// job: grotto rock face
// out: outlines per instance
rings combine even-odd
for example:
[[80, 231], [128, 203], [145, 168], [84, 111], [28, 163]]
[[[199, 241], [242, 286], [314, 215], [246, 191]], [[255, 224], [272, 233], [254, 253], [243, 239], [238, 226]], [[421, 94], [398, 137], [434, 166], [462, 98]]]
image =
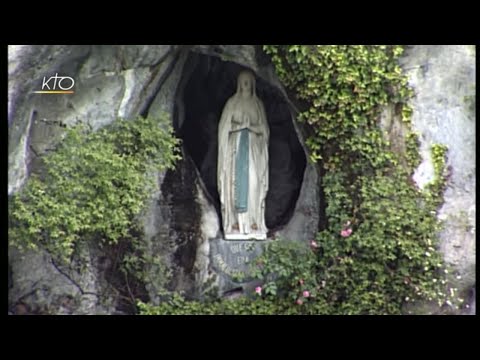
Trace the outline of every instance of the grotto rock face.
[[[421, 150], [423, 161], [414, 174], [414, 179], [421, 188], [433, 179], [434, 172], [430, 149], [431, 145], [437, 143], [448, 145], [447, 161], [448, 173], [447, 187], [444, 195], [444, 203], [438, 211], [438, 218], [444, 221], [444, 230], [440, 233], [441, 249], [447, 263], [453, 266], [455, 272], [449, 276], [458, 289], [460, 297], [465, 299], [467, 303], [462, 313], [470, 313], [475, 311], [475, 297], [470, 295], [475, 293], [475, 199], [476, 195], [475, 172], [475, 45], [436, 45], [434, 46], [414, 46], [408, 47], [401, 61], [401, 65], [409, 78], [409, 82], [416, 94], [411, 103], [414, 110], [412, 119], [415, 130], [420, 134]], [[435, 308], [427, 310], [435, 312]]]
[[[121, 314], [120, 307], [116, 298], [112, 295], [111, 286], [107, 281], [108, 276], [107, 272], [108, 262], [101, 252], [93, 248], [84, 248], [80, 257], [73, 265], [67, 267], [55, 262], [46, 251], [19, 253], [14, 249], [9, 249], [9, 257], [11, 276], [11, 282], [9, 286], [9, 313], [16, 314], [73, 314], [77, 315], [100, 314]], [[81, 271], [77, 270], [81, 267]]]
[[[293, 121], [293, 108], [271, 66], [266, 63], [258, 47], [246, 45], [150, 46], [49, 46], [9, 46], [8, 120], [9, 132], [9, 195], [21, 190], [26, 178], [41, 165], [39, 159], [59, 142], [66, 127], [82, 121], [97, 129], [120, 117], [169, 114], [177, 134], [183, 140], [182, 159], [174, 170], [153, 174], [159, 184], [146, 211], [141, 217], [148, 256], [156, 260], [146, 265], [143, 299], [158, 302], [163, 288], [185, 291], [188, 296], [201, 296], [208, 293], [229, 297], [251, 292], [256, 283], [247, 277], [240, 279], [237, 274], [249, 271], [245, 261], [253, 260], [260, 251], [260, 244], [282, 238], [307, 243], [319, 229], [320, 180], [316, 168], [306, 161], [301, 127]], [[420, 135], [424, 160], [414, 176], [420, 187], [432, 179], [433, 171], [428, 149], [433, 142], [449, 145], [448, 160], [451, 174], [445, 194], [445, 204], [440, 208], [438, 216], [445, 220], [445, 229], [440, 235], [446, 260], [456, 269], [452, 279], [470, 304], [463, 313], [475, 312], [475, 284], [475, 155], [473, 151], [475, 140], [475, 49], [469, 46], [415, 46], [408, 48], [401, 62], [415, 91], [413, 122]], [[257, 94], [265, 104], [272, 137], [269, 147], [271, 188], [267, 196], [267, 225], [270, 231], [266, 242], [223, 241], [216, 186], [216, 127], [225, 101], [234, 93], [237, 70], [250, 67], [257, 75]], [[57, 265], [45, 251], [21, 254], [9, 247], [9, 312], [13, 314], [36, 313], [86, 314], [127, 313], [131, 310], [122, 303], [121, 280], [109, 254], [87, 243], [79, 251], [79, 260], [68, 268]], [[75, 95], [40, 95], [31, 93], [41, 89], [43, 78], [56, 75], [75, 78]], [[392, 123], [392, 132], [402, 132]]]
[[[246, 67], [257, 70], [257, 94], [264, 102], [271, 133], [269, 148], [270, 185], [266, 203], [266, 218], [270, 240], [290, 234], [290, 239], [305, 242], [312, 238], [318, 229], [318, 176], [312, 165], [307, 165], [305, 153], [295, 129], [290, 108], [280, 86], [269, 68], [263, 68], [257, 63], [253, 48], [248, 47], [228, 48], [228, 55], [221, 54], [222, 48], [198, 46], [187, 53], [182, 74], [179, 80], [173, 105], [173, 124], [177, 134], [183, 141], [184, 160], [174, 172], [167, 172], [167, 177], [172, 173], [186, 171], [185, 166], [195, 171], [194, 181], [186, 180], [188, 176], [176, 176], [176, 180], [172, 182], [173, 188], [181, 192], [188, 188], [192, 189], [172, 202], [172, 206], [163, 219], [158, 219], [148, 227], [148, 233], [154, 238], [161, 236], [156, 234], [159, 224], [166, 224], [169, 217], [170, 224], [181, 228], [170, 232], [170, 239], [177, 246], [176, 255], [168, 256], [167, 263], [177, 274], [169, 285], [170, 289], [180, 289], [192, 296], [201, 296], [207, 293], [227, 296], [249, 292], [256, 284], [248, 275], [250, 262], [260, 253], [264, 243], [252, 241], [227, 241], [223, 239], [217, 181], [217, 137], [218, 125], [225, 102], [235, 93], [238, 73]], [[162, 191], [158, 193], [158, 200], [150, 214], [160, 214], [166, 195], [176, 193], [162, 186]], [[152, 287], [150, 293], [152, 299], [159, 299], [155, 292], [159, 287]], [[156, 98], [150, 112], [155, 111]], [[184, 210], [179, 209], [183, 204], [188, 204]], [[196, 215], [188, 214], [196, 208]], [[183, 244], [183, 250], [179, 250], [178, 244]], [[308, 217], [296, 214], [312, 214]], [[166, 243], [155, 240], [155, 244]], [[306, 174], [309, 181], [303, 181]]]
[[[184, 290], [188, 296], [199, 296], [210, 290], [220, 294], [232, 294], [252, 287], [254, 282], [240, 282], [232, 276], [232, 271], [245, 269], [246, 248], [223, 243], [214, 173], [216, 173], [215, 133], [223, 103], [235, 90], [234, 83], [240, 69], [247, 67], [256, 72], [259, 95], [266, 105], [273, 136], [269, 150], [272, 160], [270, 165], [272, 189], [268, 194], [267, 212], [270, 237], [289, 237], [294, 240], [308, 242], [318, 229], [318, 175], [313, 166], [306, 163], [300, 132], [293, 120], [291, 106], [271, 66], [267, 65], [255, 46], [228, 45], [210, 46], [9, 46], [9, 88], [8, 113], [9, 135], [9, 196], [20, 191], [30, 173], [40, 169], [42, 156], [58, 144], [66, 128], [80, 122], [85, 123], [95, 130], [121, 117], [170, 115], [177, 134], [183, 141], [183, 160], [178, 163], [175, 170], [153, 174], [157, 179], [158, 186], [146, 211], [141, 217], [148, 256], [155, 260], [146, 265], [142, 299], [159, 302], [161, 289]], [[112, 264], [111, 254], [90, 244], [84, 244], [79, 251], [78, 260], [69, 267], [57, 265], [46, 252], [20, 254], [13, 248], [9, 248], [9, 311], [14, 314], [34, 313], [96, 314], [111, 313], [127, 313], [131, 310], [119, 299], [124, 297], [118, 271]], [[55, 75], [72, 77], [75, 82], [73, 95], [40, 95], [32, 92], [42, 89], [42, 79]], [[254, 252], [248, 251], [250, 258], [260, 252], [260, 244], [253, 244]]]

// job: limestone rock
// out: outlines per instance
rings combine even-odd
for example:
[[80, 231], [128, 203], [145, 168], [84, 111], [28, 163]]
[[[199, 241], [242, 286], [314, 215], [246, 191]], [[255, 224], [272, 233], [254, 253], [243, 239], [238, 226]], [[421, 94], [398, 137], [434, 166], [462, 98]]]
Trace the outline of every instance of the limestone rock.
[[[271, 230], [270, 238], [281, 238], [308, 243], [318, 232], [321, 201], [320, 176], [314, 166], [307, 162], [302, 127], [294, 121], [295, 108], [288, 98], [271, 65], [264, 61], [258, 47], [249, 45], [143, 46], [50, 46], [9, 46], [8, 124], [9, 128], [9, 195], [19, 191], [30, 173], [42, 164], [38, 160], [61, 140], [65, 127], [80, 122], [87, 123], [95, 130], [121, 117], [169, 114], [178, 136], [183, 139], [183, 159], [174, 170], [153, 174], [159, 184], [143, 217], [144, 242], [152, 259], [160, 260], [147, 265], [145, 288], [149, 300], [155, 303], [161, 300], [161, 289], [182, 290], [189, 296], [201, 296], [210, 292], [230, 298], [253, 291], [255, 281], [236, 281], [228, 272], [244, 268], [247, 255], [253, 257], [258, 251], [258, 242], [248, 251], [232, 243], [223, 243], [216, 190], [216, 125], [225, 101], [234, 93], [237, 72], [244, 67], [254, 70], [258, 78], [257, 93], [265, 103], [273, 137], [270, 145], [272, 186], [267, 198], [267, 225]], [[474, 223], [475, 211], [475, 49], [469, 46], [415, 46], [408, 49], [401, 62], [417, 95], [412, 101], [414, 126], [421, 134], [423, 162], [414, 176], [420, 186], [431, 179], [432, 167], [427, 148], [434, 142], [449, 145], [448, 164], [452, 171], [445, 197], [445, 202], [438, 215], [446, 221], [445, 231], [440, 235], [446, 260], [455, 266], [454, 280], [469, 302], [463, 313], [475, 313], [475, 227]], [[112, 266], [103, 252], [93, 247], [84, 247], [82, 251], [83, 269], [55, 266], [46, 252], [20, 254], [9, 248], [9, 312], [14, 313], [123, 313], [113, 279]], [[56, 74], [75, 78], [75, 94], [57, 96], [32, 94], [41, 87], [43, 77]]]
[[[416, 94], [412, 100], [414, 128], [420, 135], [422, 162], [414, 174], [414, 179], [421, 188], [434, 179], [433, 165], [430, 154], [431, 145], [437, 143], [448, 145], [447, 164], [450, 173], [447, 183], [447, 188], [444, 194], [444, 203], [438, 211], [438, 218], [444, 221], [444, 230], [440, 233], [441, 249], [447, 262], [454, 267], [455, 273], [451, 275], [451, 280], [459, 290], [461, 297], [468, 299], [468, 295], [475, 287], [475, 199], [476, 195], [475, 174], [475, 45], [427, 45], [408, 47], [400, 63], [409, 78], [409, 82]], [[470, 304], [470, 309], [475, 307]]]

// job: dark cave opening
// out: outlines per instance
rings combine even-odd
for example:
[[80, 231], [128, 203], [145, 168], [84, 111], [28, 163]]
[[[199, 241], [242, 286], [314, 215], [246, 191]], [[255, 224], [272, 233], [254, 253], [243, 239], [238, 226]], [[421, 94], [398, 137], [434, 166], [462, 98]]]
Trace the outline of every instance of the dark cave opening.
[[[227, 100], [235, 93], [237, 76], [244, 67], [233, 62], [220, 60], [220, 58], [191, 52], [186, 62], [179, 87], [176, 96], [174, 116], [174, 126], [178, 136], [182, 139], [186, 153], [191, 157], [199, 172], [207, 191], [219, 214], [220, 205], [217, 187], [217, 130], [223, 108]], [[256, 94], [264, 103], [270, 130], [269, 155], [269, 188], [266, 201], [266, 225], [271, 230], [276, 230], [287, 224], [293, 214], [300, 191], [306, 164], [306, 158], [293, 124], [289, 107], [280, 91], [261, 78], [256, 76]]]

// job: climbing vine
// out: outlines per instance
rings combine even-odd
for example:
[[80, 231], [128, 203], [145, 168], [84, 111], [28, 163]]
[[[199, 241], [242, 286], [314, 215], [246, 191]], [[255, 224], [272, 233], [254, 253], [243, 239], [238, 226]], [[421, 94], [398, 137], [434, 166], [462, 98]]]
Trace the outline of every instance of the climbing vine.
[[[85, 125], [79, 125], [67, 130], [64, 138], [55, 150], [43, 157], [44, 166], [42, 171], [31, 175], [21, 192], [14, 194], [9, 204], [9, 243], [21, 250], [42, 248], [47, 250], [57, 259], [68, 263], [78, 244], [96, 240], [101, 245], [115, 245], [121, 240], [136, 243], [133, 234], [137, 228], [136, 217], [143, 209], [152, 191], [155, 177], [151, 176], [152, 171], [172, 168], [179, 157], [178, 143], [166, 119], [139, 118], [133, 121], [119, 120], [95, 132], [90, 131]], [[126, 258], [126, 267], [132, 268], [137, 259]]]
[[[441, 255], [437, 250], [435, 241], [439, 226], [435, 216], [445, 183], [444, 174], [446, 146], [434, 145], [432, 149], [435, 168], [435, 179], [425, 191], [420, 191], [411, 180], [412, 171], [420, 162], [418, 136], [410, 130], [404, 139], [394, 139], [405, 142], [406, 154], [394, 152], [388, 139], [382, 134], [380, 123], [381, 110], [388, 104], [393, 104], [404, 125], [410, 127], [412, 110], [406, 103], [412, 94], [397, 62], [404, 49], [400, 46], [265, 46], [265, 51], [271, 55], [281, 81], [307, 103], [306, 110], [299, 114], [299, 120], [306, 123], [312, 133], [307, 139], [312, 161], [317, 162], [323, 172], [322, 185], [325, 193], [327, 226], [316, 238], [318, 258], [316, 265], [317, 282], [326, 284], [317, 295], [326, 301], [335, 313], [400, 313], [405, 301], [436, 300], [440, 306], [449, 301], [443, 288], [444, 266]], [[402, 165], [401, 156], [406, 156], [408, 166]]]

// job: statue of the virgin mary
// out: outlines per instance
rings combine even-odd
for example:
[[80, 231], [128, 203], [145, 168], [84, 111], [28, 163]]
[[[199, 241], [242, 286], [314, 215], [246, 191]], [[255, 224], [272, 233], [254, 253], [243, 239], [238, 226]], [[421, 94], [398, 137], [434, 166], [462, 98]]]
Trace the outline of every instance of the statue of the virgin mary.
[[225, 239], [235, 240], [266, 239], [267, 229], [265, 223], [265, 203], [268, 187], [268, 153], [269, 131], [264, 105], [256, 95], [255, 78], [251, 71], [243, 71], [238, 75], [237, 92], [226, 103], [220, 120], [218, 132], [218, 165], [217, 169], [218, 183], [218, 188], [221, 204], [221, 209]]

